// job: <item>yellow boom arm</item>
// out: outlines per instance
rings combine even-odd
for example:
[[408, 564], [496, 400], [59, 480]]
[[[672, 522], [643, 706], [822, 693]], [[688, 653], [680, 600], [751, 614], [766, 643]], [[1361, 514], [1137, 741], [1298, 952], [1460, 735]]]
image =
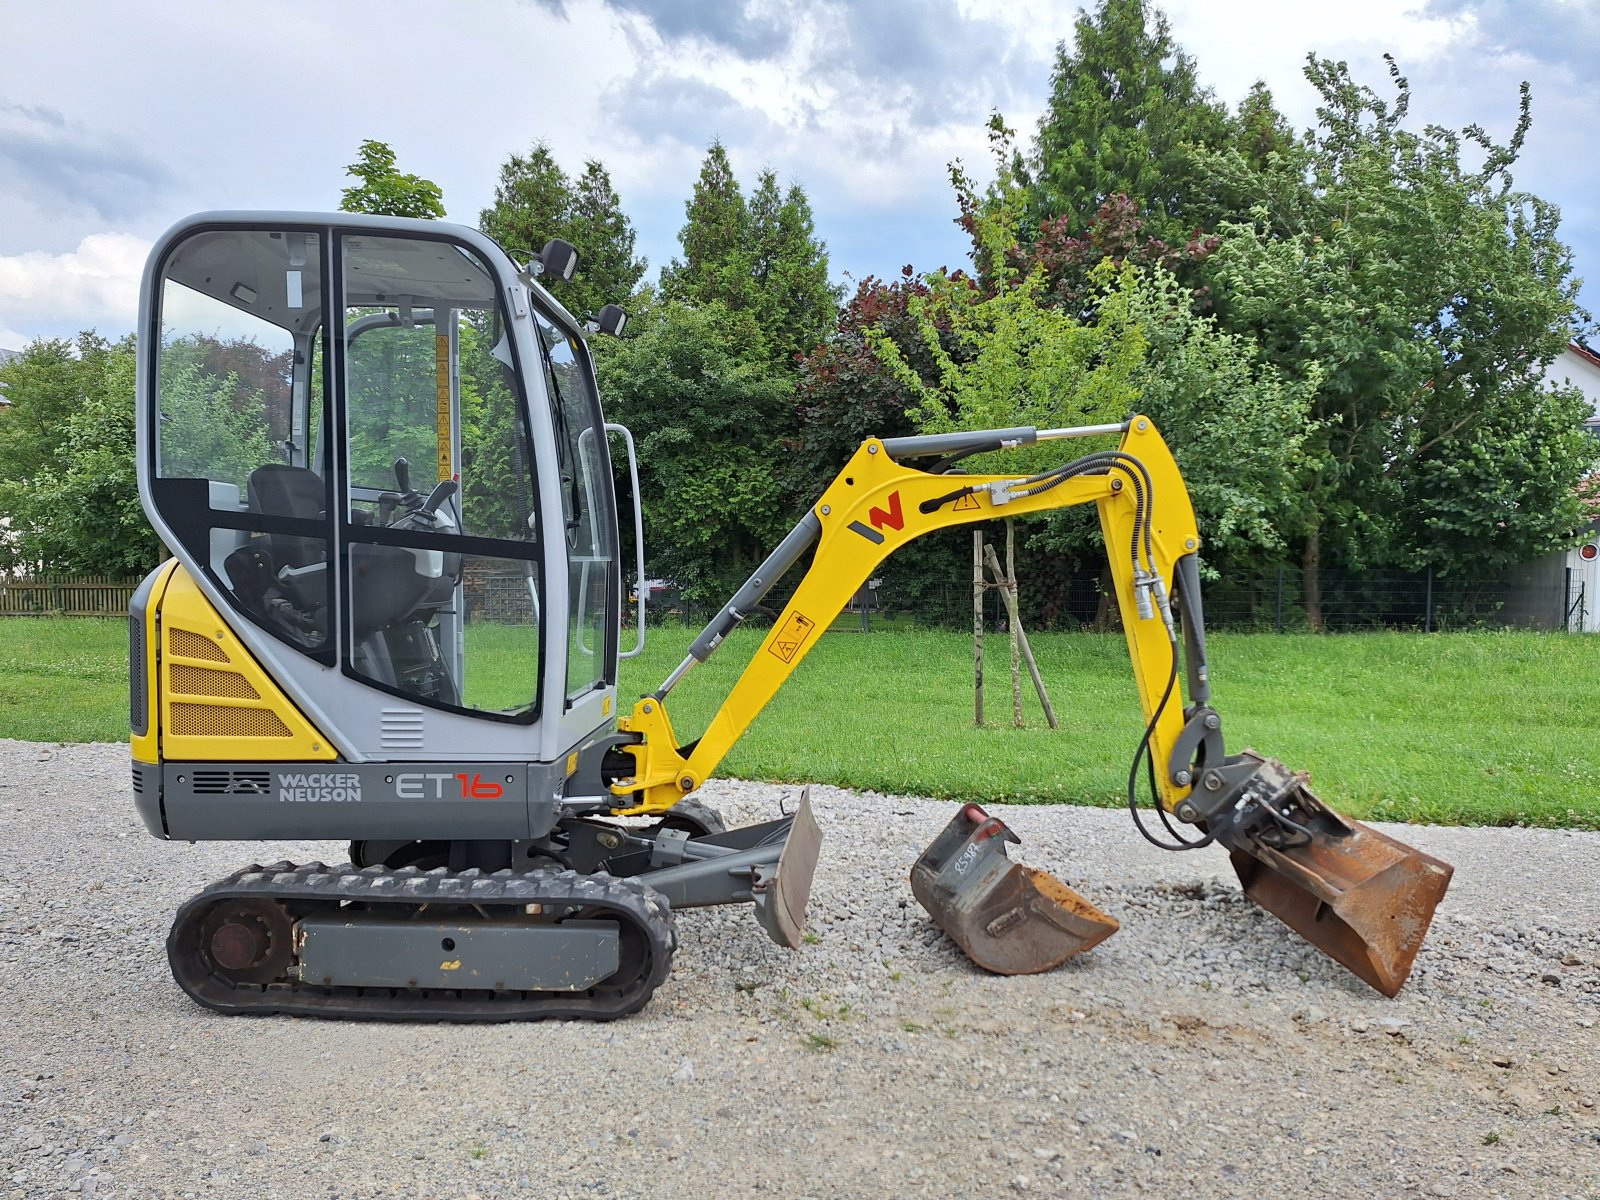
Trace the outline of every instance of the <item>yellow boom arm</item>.
[[[1307, 775], [1249, 750], [1229, 755], [1224, 748], [1220, 716], [1211, 708], [1197, 562], [1199, 537], [1187, 491], [1167, 446], [1147, 417], [1135, 416], [1123, 425], [1067, 430], [1018, 429], [869, 441], [861, 446], [819, 501], [695, 641], [687, 657], [657, 692], [641, 700], [620, 728], [640, 740], [624, 747], [636, 760], [635, 778], [614, 783], [621, 813], [661, 813], [702, 783], [880, 562], [906, 542], [932, 530], [1093, 502], [1097, 508], [1147, 730], [1130, 768], [1129, 808], [1142, 834], [1164, 850], [1192, 850], [1215, 842], [1227, 849], [1246, 895], [1375, 988], [1392, 997], [1404, 983], [1451, 875], [1451, 866], [1332, 810], [1309, 789]], [[701, 737], [686, 753], [676, 739], [661, 701], [686, 671], [705, 657], [813, 543], [816, 554], [789, 603]], [[1034, 476], [966, 476], [916, 470], [903, 460], [957, 457], [1027, 443], [1115, 432], [1122, 434], [1117, 451], [1095, 451]], [[1134, 781], [1146, 752], [1170, 842], [1153, 835], [1138, 819]], [[1175, 590], [1183, 598], [1186, 695], [1178, 694], [1178, 648], [1168, 594]], [[1093, 938], [1074, 943], [1080, 950], [1116, 927], [1110, 918], [1097, 913]], [[1005, 916], [983, 909], [982, 931], [991, 936]], [[1164, 818], [1170, 813], [1202, 836], [1186, 839]], [[1037, 900], [1038, 884], [1022, 891]]]
[[[1196, 554], [1200, 540], [1188, 494], [1168, 447], [1149, 419], [1136, 415], [1122, 426], [1119, 451], [1090, 456], [1097, 464], [1065, 476], [975, 476], [926, 473], [895, 458], [986, 446], [984, 433], [864, 442], [805, 518], [700, 637], [682, 665], [659, 691], [640, 700], [618, 727], [642, 739], [626, 748], [636, 757], [636, 776], [613, 784], [613, 792], [633, 802], [615, 811], [630, 814], [663, 812], [702, 784], [880, 563], [910, 540], [935, 530], [1092, 503], [1097, 507], [1143, 711], [1155, 723], [1150, 748], [1156, 763], [1164, 763], [1183, 726], [1182, 704], [1161, 705], [1172, 674], [1174, 653], [1166, 599], [1179, 560]], [[663, 697], [689, 668], [704, 657], [814, 541], [816, 554], [791, 599], [699, 740], [685, 756], [670, 724]], [[1030, 441], [1118, 431], [1114, 426], [1083, 430], [991, 430], [993, 449]], [[1171, 812], [1191, 791], [1157, 770], [1161, 802]]]

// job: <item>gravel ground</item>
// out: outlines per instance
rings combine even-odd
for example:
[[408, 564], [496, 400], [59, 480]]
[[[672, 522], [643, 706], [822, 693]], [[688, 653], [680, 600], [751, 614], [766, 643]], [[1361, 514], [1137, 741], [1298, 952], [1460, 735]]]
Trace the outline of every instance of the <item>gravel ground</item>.
[[[381, 1197], [1064, 1196], [1600, 1196], [1600, 834], [1407, 827], [1400, 836], [1456, 865], [1456, 877], [1405, 992], [1391, 1002], [1370, 991], [1241, 898], [1221, 851], [1168, 855], [1145, 846], [1120, 813], [1067, 807], [1005, 810], [1024, 843], [1015, 856], [1052, 871], [1123, 922], [1120, 934], [1047, 976], [1000, 979], [971, 968], [911, 899], [905, 872], [954, 810], [951, 804], [813, 788], [825, 840], [811, 908], [814, 939], [792, 954], [769, 945], [746, 909], [682, 912], [674, 972], [643, 1014], [609, 1025], [419, 1026], [217, 1017], [187, 1001], [168, 977], [162, 940], [176, 906], [201, 885], [251, 861], [342, 859], [336, 844], [164, 844], [146, 835], [131, 806], [124, 747], [0, 743], [0, 1006], [0, 1197]], [[737, 822], [770, 817], [786, 788], [715, 781], [701, 795]]]

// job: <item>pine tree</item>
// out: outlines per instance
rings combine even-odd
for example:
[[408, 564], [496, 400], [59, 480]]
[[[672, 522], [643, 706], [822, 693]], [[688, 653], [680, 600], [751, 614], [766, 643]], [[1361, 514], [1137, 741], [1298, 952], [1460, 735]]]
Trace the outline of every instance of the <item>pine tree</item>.
[[579, 274], [562, 297], [585, 315], [596, 312], [607, 303], [622, 303], [634, 293], [647, 267], [646, 260], [634, 257], [635, 230], [622, 208], [607, 171], [601, 162], [589, 159], [574, 189], [568, 238], [580, 254]]
[[556, 161], [547, 143], [537, 142], [525, 156], [513, 155], [502, 166], [493, 205], [481, 212], [478, 227], [523, 262], [538, 253], [551, 238], [561, 238], [574, 246], [579, 256], [578, 274], [570, 281], [545, 280], [554, 295], [575, 315], [588, 318], [608, 303], [623, 303], [633, 294], [646, 268], [644, 260], [634, 258], [635, 232], [620, 203], [604, 165], [595, 159], [587, 161], [582, 176], [573, 182]]
[[751, 308], [751, 282], [754, 266], [750, 248], [751, 215], [720, 139], [710, 146], [686, 209], [686, 222], [678, 237], [685, 253], [662, 273], [662, 289], [666, 298], [698, 305], [720, 300], [736, 311]]
[[524, 260], [536, 254], [552, 238], [564, 236], [571, 219], [572, 193], [570, 181], [555, 160], [547, 144], [541, 141], [534, 144], [526, 156], [512, 154], [502, 166], [493, 204], [479, 214], [479, 229], [497, 241], [517, 258]]
[[809, 199], [797, 183], [783, 193], [772, 170], [763, 171], [749, 200], [745, 200], [721, 142], [712, 142], [686, 210], [687, 221], [679, 237], [685, 254], [663, 273], [662, 290], [669, 299], [699, 305], [721, 302], [734, 312], [747, 311], [753, 314], [773, 360], [789, 365], [817, 344], [835, 319], [839, 293], [829, 285], [826, 246], [816, 239]]
[[1204, 189], [1190, 152], [1192, 146], [1220, 146], [1231, 142], [1233, 130], [1224, 106], [1198, 84], [1194, 61], [1173, 41], [1166, 16], [1142, 0], [1102, 0], [1093, 16], [1080, 12], [1073, 47], [1059, 44], [1050, 99], [1026, 173], [1031, 177], [1030, 215], [1034, 224], [1054, 216], [1086, 219], [1119, 192], [1139, 202], [1150, 232], [1168, 241], [1180, 241], [1215, 217], [1195, 191]]
[[767, 333], [775, 356], [790, 363], [816, 346], [836, 319], [839, 294], [828, 282], [828, 260], [825, 246], [815, 238], [813, 217], [808, 199], [800, 185], [792, 185], [780, 200], [774, 173], [764, 171], [750, 205], [751, 219], [750, 236], [753, 265], [753, 296], [756, 314]]

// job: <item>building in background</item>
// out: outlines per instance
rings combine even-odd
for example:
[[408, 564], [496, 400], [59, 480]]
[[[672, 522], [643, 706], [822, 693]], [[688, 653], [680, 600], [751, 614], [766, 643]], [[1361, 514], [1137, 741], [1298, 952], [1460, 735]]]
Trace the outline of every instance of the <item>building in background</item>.
[[[1591, 529], [1580, 545], [1545, 556], [1521, 568], [1504, 615], [1510, 623], [1578, 632], [1600, 632], [1600, 531]], [[1600, 355], [1584, 343], [1574, 341], [1546, 368], [1545, 379], [1553, 385], [1575, 385], [1588, 400], [1591, 412], [1584, 426], [1600, 439]]]
[[[4, 365], [13, 359], [20, 357], [20, 352], [0, 349], [0, 367]], [[0, 408], [9, 407], [10, 402], [5, 395], [5, 383], [0, 380]]]

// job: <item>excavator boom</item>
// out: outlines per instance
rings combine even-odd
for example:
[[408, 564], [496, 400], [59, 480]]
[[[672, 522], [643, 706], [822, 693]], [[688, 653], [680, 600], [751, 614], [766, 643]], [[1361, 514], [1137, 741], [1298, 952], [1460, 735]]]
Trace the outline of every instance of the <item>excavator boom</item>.
[[[1212, 707], [1198, 564], [1200, 537], [1180, 470], [1152, 421], [1137, 415], [1118, 425], [1040, 431], [1021, 428], [866, 441], [798, 524], [699, 635], [674, 673], [620, 722], [635, 769], [611, 783], [625, 814], [660, 813], [700, 786], [881, 562], [907, 542], [935, 530], [1091, 503], [1097, 508], [1141, 707], [1147, 723], [1130, 771], [1129, 802], [1142, 833], [1163, 849], [1190, 850], [1217, 843], [1227, 850], [1248, 896], [1379, 991], [1393, 996], [1404, 983], [1451, 875], [1451, 867], [1331, 810], [1309, 790], [1306, 776], [1249, 751], [1231, 755], [1223, 748], [1221, 716]], [[1005, 859], [1003, 844], [1016, 839], [1004, 825], [969, 805], [920, 859], [911, 876], [916, 894], [938, 923], [980, 964], [1007, 974], [1047, 969], [1115, 932], [1117, 923], [1058, 882]], [[676, 740], [665, 697], [814, 546], [815, 553], [789, 601], [701, 737], [686, 745]], [[948, 465], [964, 457], [1030, 443], [1117, 434], [1117, 449], [1094, 451], [1032, 476], [948, 474]], [[1146, 830], [1135, 799], [1143, 761], [1166, 838]], [[1196, 831], [1186, 837], [1172, 819]]]

